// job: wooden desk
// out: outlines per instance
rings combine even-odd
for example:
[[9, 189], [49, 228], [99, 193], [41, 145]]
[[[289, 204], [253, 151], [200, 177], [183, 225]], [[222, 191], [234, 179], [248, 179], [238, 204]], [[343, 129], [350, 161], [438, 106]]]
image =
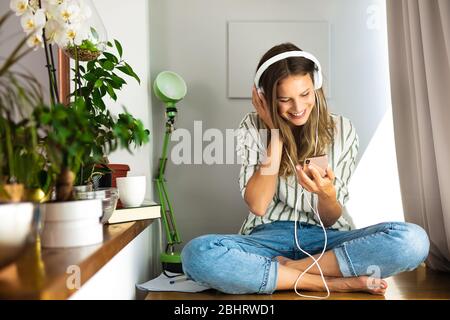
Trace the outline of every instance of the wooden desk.
[[87, 281], [129, 243], [135, 238], [154, 221], [154, 219], [131, 222], [104, 226], [104, 242], [98, 245], [61, 249], [41, 249], [39, 242], [29, 245], [23, 255], [14, 263], [0, 270], [0, 299], [66, 299], [77, 291], [76, 285], [82, 285]]

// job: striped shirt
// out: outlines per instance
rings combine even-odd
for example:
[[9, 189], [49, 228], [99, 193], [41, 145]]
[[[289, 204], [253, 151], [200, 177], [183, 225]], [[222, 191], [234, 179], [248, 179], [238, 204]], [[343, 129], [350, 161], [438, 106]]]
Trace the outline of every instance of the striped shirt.
[[[348, 185], [352, 174], [356, 166], [356, 160], [359, 144], [358, 136], [354, 127], [350, 120], [342, 116], [331, 114], [335, 127], [333, 143], [328, 148], [327, 153], [329, 164], [335, 174], [334, 184], [336, 189], [337, 198], [343, 209], [341, 217], [330, 228], [341, 230], [350, 230], [354, 228], [353, 221], [345, 209], [345, 204], [349, 198]], [[241, 227], [239, 234], [248, 234], [258, 225], [280, 220], [295, 221], [294, 205], [298, 197], [297, 209], [299, 214], [299, 221], [319, 226], [319, 221], [314, 215], [309, 203], [316, 209], [317, 205], [317, 195], [309, 192], [300, 185], [296, 183], [295, 175], [285, 178], [278, 176], [276, 191], [264, 215], [259, 217], [250, 212]], [[242, 161], [239, 177], [240, 190], [243, 198], [249, 180], [262, 162], [267, 144], [267, 139], [263, 139], [266, 135], [263, 131], [266, 127], [255, 111], [251, 112], [244, 117], [239, 126], [237, 148], [237, 153]]]

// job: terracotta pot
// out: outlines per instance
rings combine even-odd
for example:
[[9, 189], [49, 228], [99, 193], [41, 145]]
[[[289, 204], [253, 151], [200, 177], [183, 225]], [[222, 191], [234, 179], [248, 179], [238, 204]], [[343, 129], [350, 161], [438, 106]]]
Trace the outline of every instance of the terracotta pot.
[[129, 170], [130, 172], [130, 168], [128, 165], [124, 164], [107, 164], [108, 168], [110, 168], [112, 171], [112, 187], [116, 188], [117, 187], [116, 182], [116, 178], [119, 177], [126, 177], [128, 172]]
[[[112, 169], [112, 187], [117, 188], [116, 179], [119, 177], [126, 177], [130, 168], [128, 165], [124, 164], [107, 164], [108, 168]], [[123, 208], [123, 206], [120, 200], [121, 199], [119, 199], [117, 203], [117, 208]], [[120, 197], [120, 193], [119, 196]]]

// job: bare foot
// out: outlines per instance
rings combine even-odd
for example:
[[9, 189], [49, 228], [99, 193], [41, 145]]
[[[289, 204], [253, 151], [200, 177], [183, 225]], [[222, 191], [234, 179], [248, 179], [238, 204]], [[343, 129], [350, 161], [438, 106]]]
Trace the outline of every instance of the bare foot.
[[361, 276], [359, 277], [337, 278], [330, 278], [326, 280], [330, 291], [337, 292], [366, 292], [377, 295], [384, 295], [387, 287], [387, 281], [380, 279], [376, 279], [378, 283], [374, 284], [370, 277], [366, 276]]
[[[380, 279], [371, 278], [367, 276], [361, 276], [359, 277], [346, 277], [348, 278], [340, 277], [338, 278], [334, 277], [327, 277], [325, 278], [330, 291], [335, 292], [367, 292], [373, 294], [380, 295], [384, 295], [387, 287], [387, 281]], [[303, 271], [296, 266], [295, 260], [290, 259], [282, 256], [277, 256], [276, 258], [279, 263], [283, 265], [297, 269]]]

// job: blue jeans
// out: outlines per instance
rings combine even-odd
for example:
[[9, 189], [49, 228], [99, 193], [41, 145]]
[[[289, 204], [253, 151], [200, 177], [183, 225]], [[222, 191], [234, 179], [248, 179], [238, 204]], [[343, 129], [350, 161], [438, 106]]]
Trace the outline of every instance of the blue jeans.
[[[250, 235], [241, 235], [237, 234], [225, 235], [216, 234], [200, 236], [187, 243], [181, 253], [183, 269], [187, 277], [201, 284], [229, 294], [245, 294], [249, 293], [270, 294], [275, 291], [277, 282], [278, 262], [274, 257], [281, 256], [296, 260], [308, 257], [296, 247], [294, 236], [294, 221], [277, 221], [272, 223], [257, 226]], [[374, 270], [382, 279], [404, 271], [413, 270], [426, 259], [429, 249], [429, 240], [425, 231], [416, 224], [398, 222], [382, 223], [360, 229], [348, 231], [341, 231], [334, 229], [326, 229], [328, 241], [326, 250], [332, 250], [336, 256], [340, 270], [344, 277], [368, 275], [375, 276]], [[299, 222], [297, 226], [299, 245], [310, 254], [319, 254], [323, 250], [324, 235], [321, 227]]]

